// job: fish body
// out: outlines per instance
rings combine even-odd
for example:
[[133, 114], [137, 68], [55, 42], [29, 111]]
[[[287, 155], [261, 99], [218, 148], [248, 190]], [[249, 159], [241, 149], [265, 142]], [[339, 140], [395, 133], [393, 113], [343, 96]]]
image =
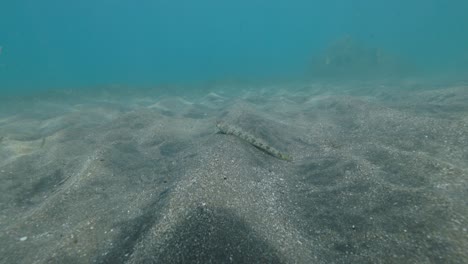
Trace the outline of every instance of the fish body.
[[292, 158], [288, 155], [281, 152], [275, 148], [271, 146], [261, 139], [258, 138], [245, 131], [238, 127], [228, 124], [224, 122], [220, 121], [216, 125], [219, 130], [224, 134], [233, 135], [249, 143], [271, 155], [277, 158], [288, 161], [292, 161]]

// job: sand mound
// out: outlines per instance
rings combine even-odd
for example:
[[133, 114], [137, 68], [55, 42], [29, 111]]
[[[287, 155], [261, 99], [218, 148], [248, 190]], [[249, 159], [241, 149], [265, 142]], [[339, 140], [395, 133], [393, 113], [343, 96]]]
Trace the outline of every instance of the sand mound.
[[[34, 109], [24, 109], [21, 113], [0, 115], [0, 262], [5, 263], [264, 263], [371, 263], [382, 262], [415, 263], [466, 263], [468, 209], [466, 202], [468, 171], [468, 86], [460, 86], [429, 90], [377, 89], [370, 84], [368, 90], [310, 84], [297, 89], [285, 87], [250, 90], [235, 96], [216, 91], [191, 99], [173, 96], [130, 98], [123, 100], [88, 100], [83, 96], [73, 102], [46, 100], [34, 103]], [[292, 163], [278, 159], [237, 137], [218, 133], [216, 123], [220, 119], [237, 126], [294, 157]]]

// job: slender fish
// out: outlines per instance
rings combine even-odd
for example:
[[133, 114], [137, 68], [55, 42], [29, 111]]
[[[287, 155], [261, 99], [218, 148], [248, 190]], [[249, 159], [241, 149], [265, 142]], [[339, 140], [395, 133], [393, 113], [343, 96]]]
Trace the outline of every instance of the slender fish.
[[245, 131], [240, 128], [226, 123], [222, 121], [218, 121], [216, 125], [219, 130], [224, 134], [233, 135], [241, 139], [246, 141], [256, 147], [277, 158], [288, 161], [292, 161], [292, 158], [288, 155], [283, 153], [271, 146], [261, 139], [257, 138]]

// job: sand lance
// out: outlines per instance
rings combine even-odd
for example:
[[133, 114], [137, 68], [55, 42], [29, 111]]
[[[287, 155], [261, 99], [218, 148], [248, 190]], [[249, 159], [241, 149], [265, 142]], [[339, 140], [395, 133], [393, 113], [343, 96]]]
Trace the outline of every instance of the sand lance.
[[241, 139], [246, 141], [254, 146], [275, 157], [284, 160], [288, 161], [292, 161], [292, 158], [288, 155], [281, 152], [269, 145], [264, 141], [252, 135], [238, 127], [228, 124], [222, 121], [218, 121], [216, 125], [219, 130], [224, 134], [233, 135]]

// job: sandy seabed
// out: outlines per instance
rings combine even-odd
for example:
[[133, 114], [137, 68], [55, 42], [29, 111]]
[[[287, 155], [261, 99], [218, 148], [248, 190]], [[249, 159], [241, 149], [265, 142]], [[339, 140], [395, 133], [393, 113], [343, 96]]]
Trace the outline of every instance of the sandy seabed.
[[[468, 82], [434, 86], [415, 83], [383, 84], [374, 83], [346, 85], [313, 83], [254, 87], [221, 87], [196, 96], [175, 96], [152, 94], [114, 95], [109, 93], [46, 95], [33, 99], [4, 102], [0, 110], [0, 263], [468, 263]], [[215, 125], [218, 120], [240, 128], [292, 157], [292, 161], [281, 160], [235, 136], [218, 133]]]

